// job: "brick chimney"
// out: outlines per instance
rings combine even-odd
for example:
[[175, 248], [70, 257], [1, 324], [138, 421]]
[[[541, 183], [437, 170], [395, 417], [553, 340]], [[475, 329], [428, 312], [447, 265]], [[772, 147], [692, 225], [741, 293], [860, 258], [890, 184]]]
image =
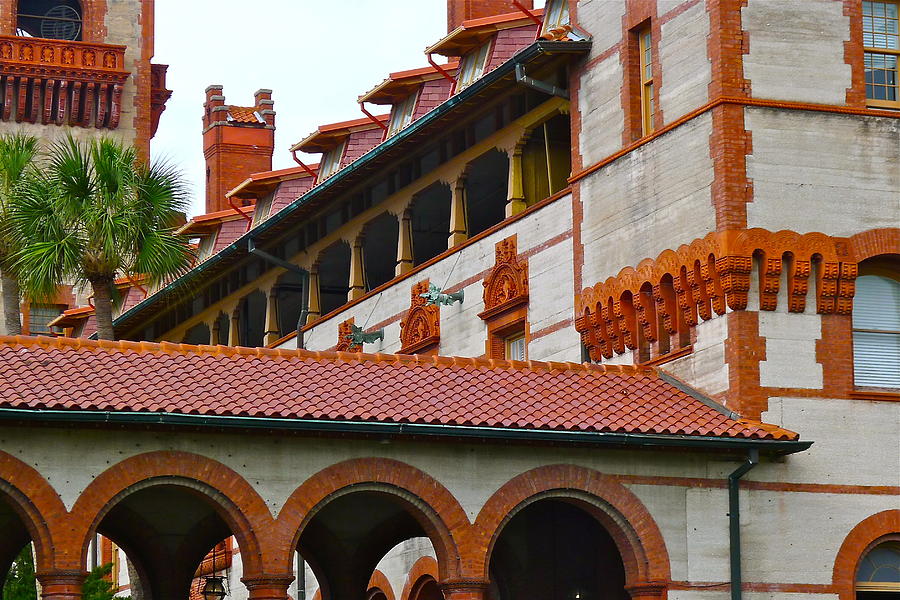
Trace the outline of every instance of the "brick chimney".
[[203, 148], [206, 161], [206, 213], [214, 212], [230, 208], [225, 194], [248, 178], [251, 174], [271, 170], [274, 147], [275, 116], [274, 103], [271, 98], [272, 91], [264, 89], [256, 92], [253, 106], [240, 107], [226, 104], [222, 86], [215, 85], [207, 87], [203, 118]]
[[[463, 21], [515, 12], [519, 10], [513, 5], [511, 0], [447, 0], [448, 32], [452, 31], [461, 25]], [[530, 10], [533, 6], [533, 0], [520, 0], [521, 4]]]

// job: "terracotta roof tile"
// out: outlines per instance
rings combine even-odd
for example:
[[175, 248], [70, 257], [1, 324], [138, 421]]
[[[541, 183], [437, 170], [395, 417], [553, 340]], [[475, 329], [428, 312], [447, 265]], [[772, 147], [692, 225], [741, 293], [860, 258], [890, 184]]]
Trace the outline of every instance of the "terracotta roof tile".
[[228, 117], [230, 121], [238, 123], [259, 124], [266, 122], [257, 114], [257, 107], [228, 106]]
[[734, 419], [664, 381], [652, 369], [567, 363], [513, 362], [467, 358], [360, 354], [186, 345], [166, 343], [91, 341], [82, 338], [0, 337], [0, 406], [8, 408], [88, 410], [118, 410], [228, 416], [249, 415], [278, 419], [322, 419], [675, 435], [708, 436], [773, 440], [797, 440], [797, 434], [775, 426], [742, 419]]

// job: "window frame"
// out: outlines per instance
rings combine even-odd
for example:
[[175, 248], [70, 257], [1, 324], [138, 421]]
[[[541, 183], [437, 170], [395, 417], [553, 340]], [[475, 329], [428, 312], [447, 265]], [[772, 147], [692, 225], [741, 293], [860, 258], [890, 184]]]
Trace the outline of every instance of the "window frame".
[[493, 43], [493, 38], [486, 41], [476, 49], [471, 51], [464, 56], [459, 66], [454, 93], [458, 93], [471, 85], [483, 75], [488, 63]]
[[418, 103], [419, 89], [408, 96], [400, 102], [393, 105], [386, 137], [392, 136], [410, 124]]
[[[893, 71], [895, 100], [878, 99], [869, 97], [869, 82], [864, 82], [865, 87], [866, 105], [870, 107], [900, 109], [900, 0], [863, 0], [861, 10], [864, 79], [869, 71], [866, 63], [870, 56], [878, 55], [884, 57], [893, 57], [895, 62]], [[866, 31], [866, 22], [867, 16], [865, 12], [866, 6], [875, 4], [890, 5], [895, 7], [898, 17], [897, 48], [866, 46], [866, 34], [874, 36], [879, 33], [883, 35], [890, 35], [883, 32]], [[880, 87], [890, 88], [886, 85]]]
[[858, 326], [855, 319], [859, 294], [859, 280], [865, 277], [876, 277], [887, 280], [900, 285], [900, 281], [894, 273], [881, 269], [876, 265], [874, 269], [861, 272], [857, 279], [857, 288], [854, 300], [854, 310], [851, 316], [851, 336], [853, 363], [852, 377], [854, 389], [859, 390], [881, 390], [900, 391], [900, 385], [895, 386], [876, 383], [857, 382], [857, 371], [860, 366], [857, 353], [860, 340], [856, 333], [885, 335], [900, 338], [900, 330], [882, 329]]
[[[505, 349], [505, 355], [507, 360], [526, 361], [528, 356], [527, 347], [527, 339], [525, 333], [524, 327], [512, 335], [508, 336], [504, 341]], [[513, 355], [514, 348], [513, 345], [518, 343], [521, 342], [521, 359]]]
[[640, 103], [641, 107], [641, 127], [643, 136], [651, 134], [654, 130], [654, 120], [656, 111], [654, 95], [655, 81], [653, 69], [653, 42], [651, 25], [649, 23], [636, 31], [638, 39], [639, 61]]
[[[36, 39], [54, 40], [62, 42], [85, 41], [85, 11], [84, 2], [80, 0], [73, 0], [69, 3], [61, 3], [60, 6], [64, 6], [71, 9], [78, 15], [78, 19], [72, 19], [65, 17], [49, 17], [45, 15], [32, 14], [27, 7], [23, 10], [22, 3], [28, 3], [21, 0], [16, 0], [15, 9], [15, 19], [14, 34], [18, 37], [30, 37]], [[37, 31], [38, 35], [33, 35], [19, 25], [22, 18], [35, 20], [39, 28], [42, 27], [45, 21], [57, 22], [66, 22], [77, 23], [77, 31], [73, 38], [57, 37], [43, 37], [43, 31]], [[70, 3], [76, 5], [71, 7]]]
[[547, 5], [545, 8], [543, 21], [541, 29], [541, 35], [547, 35], [552, 29], [556, 29], [570, 24], [570, 18], [568, 0], [548, 0]]
[[317, 180], [321, 181], [326, 179], [338, 171], [347, 145], [347, 140], [343, 139], [338, 145], [324, 153], [319, 168]]

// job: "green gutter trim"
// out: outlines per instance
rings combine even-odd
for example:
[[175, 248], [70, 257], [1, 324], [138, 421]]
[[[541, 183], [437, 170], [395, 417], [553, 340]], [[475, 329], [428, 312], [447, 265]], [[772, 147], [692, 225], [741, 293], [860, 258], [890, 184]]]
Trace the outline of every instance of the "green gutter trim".
[[174, 290], [203, 276], [211, 267], [240, 252], [246, 253], [248, 238], [258, 238], [269, 229], [287, 218], [298, 208], [312, 201], [360, 169], [367, 166], [383, 153], [416, 134], [426, 126], [443, 117], [457, 106], [475, 98], [496, 82], [515, 72], [516, 65], [526, 63], [544, 54], [584, 54], [591, 48], [591, 41], [536, 41], [462, 91], [447, 100], [400, 132], [377, 145], [352, 163], [311, 189], [223, 249], [184, 275], [139, 303], [114, 320], [114, 329], [162, 299]]
[[53, 410], [0, 408], [0, 420], [37, 421], [44, 423], [75, 423], [204, 427], [222, 429], [259, 429], [302, 432], [394, 436], [457, 437], [490, 440], [511, 440], [647, 447], [678, 447], [745, 451], [752, 449], [779, 455], [786, 455], [807, 450], [813, 441], [768, 440], [677, 435], [615, 433], [473, 426], [302, 419], [187, 414], [111, 411]]

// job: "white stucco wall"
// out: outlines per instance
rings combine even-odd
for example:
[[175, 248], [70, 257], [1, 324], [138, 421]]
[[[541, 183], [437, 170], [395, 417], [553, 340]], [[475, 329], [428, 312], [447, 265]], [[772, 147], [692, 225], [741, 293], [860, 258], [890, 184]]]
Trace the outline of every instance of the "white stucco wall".
[[[711, 62], [708, 57], [709, 14], [705, 2], [696, 4], [662, 24], [659, 43], [659, 55], [662, 84], [659, 90], [659, 100], [666, 124], [671, 122], [706, 103], [709, 99], [708, 88], [711, 81]], [[666, 8], [662, 2], [659, 9]]]

